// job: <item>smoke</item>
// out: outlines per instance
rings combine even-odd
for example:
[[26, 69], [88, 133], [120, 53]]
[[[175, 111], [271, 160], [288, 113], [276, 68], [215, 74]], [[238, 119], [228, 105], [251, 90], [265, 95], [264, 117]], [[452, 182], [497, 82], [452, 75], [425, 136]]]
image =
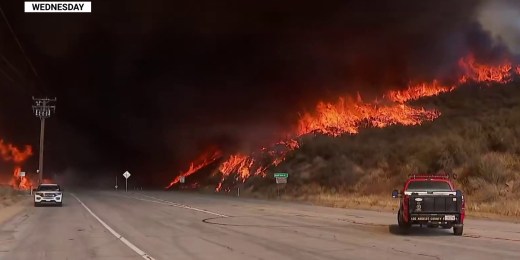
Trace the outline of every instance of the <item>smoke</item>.
[[[12, 16], [14, 29], [24, 28], [20, 38], [52, 93], [46, 94], [58, 97], [57, 114], [48, 121], [48, 166], [61, 170], [70, 167], [85, 174], [97, 174], [95, 169], [111, 168], [111, 172], [121, 172], [134, 166], [137, 172], [170, 176], [186, 168], [189, 160], [210, 145], [216, 144], [230, 152], [249, 152], [278, 138], [295, 126], [299, 112], [312, 110], [319, 100], [334, 101], [340, 96], [361, 94], [367, 99], [378, 96], [386, 90], [406, 87], [408, 82], [438, 79], [449, 81], [456, 77], [458, 60], [472, 51], [479, 60], [492, 61], [519, 53], [518, 34], [518, 10], [513, 1], [460, 0], [456, 1], [362, 0], [316, 2], [312, 1], [247, 1], [227, 0], [177, 1], [155, 0], [145, 1], [125, 0], [125, 9], [111, 1], [98, 1], [94, 12], [86, 16], [27, 16], [18, 11], [19, 5], [6, 3], [6, 12]], [[3, 91], [0, 100], [2, 129], [25, 114], [31, 120], [30, 105], [10, 99], [9, 92]], [[37, 126], [12, 127], [13, 135], [23, 130], [17, 140], [37, 140]], [[10, 60], [16, 60], [16, 45], [5, 43], [11, 48], [1, 48]], [[9, 108], [5, 102], [18, 103], [29, 111]], [[0, 30], [1, 37], [9, 40], [9, 35]], [[0, 76], [0, 85], [8, 80]]]
[[496, 42], [506, 44], [512, 52], [518, 55], [520, 54], [520, 2], [513, 0], [489, 0], [480, 6], [477, 15], [479, 21], [484, 29], [490, 32]]
[[[54, 172], [47, 178], [54, 182], [60, 184], [63, 188], [67, 189], [76, 188], [92, 188], [103, 189], [107, 190], [115, 188], [116, 180], [116, 175], [119, 179], [118, 180], [119, 189], [124, 188], [124, 179], [121, 173], [104, 169], [97, 169], [96, 172], [91, 172], [80, 169], [68, 168], [61, 171]], [[135, 177], [131, 180], [133, 185], [135, 185], [133, 181]]]

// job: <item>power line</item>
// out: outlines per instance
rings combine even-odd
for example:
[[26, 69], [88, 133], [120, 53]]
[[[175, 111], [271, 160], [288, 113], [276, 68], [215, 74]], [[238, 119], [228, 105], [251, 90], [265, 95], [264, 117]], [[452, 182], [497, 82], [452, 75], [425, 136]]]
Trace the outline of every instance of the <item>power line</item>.
[[4, 12], [2, 7], [0, 5], [0, 14], [1, 14], [9, 29], [12, 35], [20, 50], [24, 56], [26, 60], [27, 61], [36, 77], [39, 77], [37, 72], [35, 68], [30, 60], [21, 44], [21, 43], [15, 33], [6, 16]]
[[22, 73], [4, 56], [6, 55], [1, 54], [0, 55], [2, 58], [2, 59], [7, 65], [18, 77], [23, 78]]
[[[29, 93], [31, 88], [28, 84], [28, 82], [27, 78], [23, 76], [19, 69], [14, 66], [4, 55], [0, 54], [0, 74], [4, 76], [11, 85], [16, 88], [20, 86], [25, 94]], [[21, 82], [18, 85], [17, 82]]]
[[[19, 69], [14, 66], [3, 54], [0, 54], [1, 59], [0, 62], [0, 71], [13, 85], [16, 83], [17, 79], [21, 80], [23, 82], [22, 86], [26, 85], [27, 81], [26, 80], [23, 76]], [[24, 91], [27, 91], [27, 88], [24, 87]], [[4, 65], [4, 62], [6, 66], [1, 66]], [[10, 75], [14, 74], [14, 76]]]
[[8, 19], [4, 12], [2, 7], [0, 5], [0, 13], [4, 20], [9, 30], [19, 49], [23, 55], [26, 61], [31, 69], [37, 80], [41, 82], [41, 80], [37, 71], [35, 67], [31, 61], [29, 57], [25, 51], [21, 43], [8, 20]]
[[12, 78], [0, 67], [0, 71], [2, 75], [3, 74], [11, 83], [14, 83], [14, 79]]

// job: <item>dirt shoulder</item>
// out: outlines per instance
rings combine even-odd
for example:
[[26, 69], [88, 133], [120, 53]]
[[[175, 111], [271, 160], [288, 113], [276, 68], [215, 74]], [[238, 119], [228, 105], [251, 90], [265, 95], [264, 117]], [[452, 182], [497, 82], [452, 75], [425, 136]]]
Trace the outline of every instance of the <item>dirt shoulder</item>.
[[0, 187], [0, 224], [1, 224], [8, 220], [29, 206], [30, 204], [29, 202], [31, 198], [27, 192], [16, 191], [9, 188], [4, 187]]
[[[399, 200], [380, 196], [350, 196], [328, 195], [320, 195], [297, 197], [285, 196], [281, 199], [292, 201], [306, 201], [318, 205], [341, 208], [346, 208], [393, 212], [397, 212], [399, 207]], [[505, 200], [489, 203], [468, 202], [466, 206], [466, 213], [468, 218], [473, 219], [484, 219], [505, 221], [517, 223], [520, 223], [520, 210], [519, 212], [520, 205], [519, 201], [513, 200]]]
[[[291, 195], [282, 195], [279, 199], [276, 195], [270, 194], [265, 194], [254, 192], [242, 191], [239, 196], [243, 197], [269, 200], [273, 199], [294, 202], [310, 203], [316, 205], [339, 208], [359, 209], [366, 210], [392, 212], [397, 212], [399, 207], [399, 200], [391, 198], [390, 196], [386, 197], [381, 195], [331, 194], [326, 193], [310, 195], [303, 194], [299, 196]], [[488, 203], [468, 202], [466, 206], [466, 214], [469, 219], [481, 219], [505, 221], [516, 223], [520, 223], [520, 201], [516, 200], [505, 200]], [[229, 193], [219, 193], [223, 195], [231, 195], [236, 196], [234, 191]], [[210, 190], [199, 191], [208, 194], [215, 193]]]

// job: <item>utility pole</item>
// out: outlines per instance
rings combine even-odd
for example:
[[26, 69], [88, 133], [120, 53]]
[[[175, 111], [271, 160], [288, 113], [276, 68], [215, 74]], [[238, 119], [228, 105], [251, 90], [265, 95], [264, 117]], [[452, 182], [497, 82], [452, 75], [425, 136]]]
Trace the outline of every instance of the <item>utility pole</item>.
[[56, 98], [51, 99], [47, 98], [37, 98], [31, 97], [35, 103], [32, 107], [36, 117], [40, 118], [41, 122], [40, 134], [39, 155], [39, 183], [41, 184], [43, 181], [43, 161], [44, 141], [45, 119], [50, 117], [51, 113], [55, 111], [55, 106], [50, 104], [51, 102], [55, 102]]

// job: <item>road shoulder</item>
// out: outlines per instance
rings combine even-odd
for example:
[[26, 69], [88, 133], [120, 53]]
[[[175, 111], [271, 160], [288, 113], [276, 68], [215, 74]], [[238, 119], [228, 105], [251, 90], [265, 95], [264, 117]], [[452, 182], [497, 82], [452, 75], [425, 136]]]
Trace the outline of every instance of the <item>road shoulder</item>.
[[30, 196], [23, 196], [25, 197], [21, 198], [16, 202], [12, 204], [5, 206], [0, 206], [0, 225], [4, 224], [5, 223], [23, 211], [29, 208], [30, 204], [31, 198]]

